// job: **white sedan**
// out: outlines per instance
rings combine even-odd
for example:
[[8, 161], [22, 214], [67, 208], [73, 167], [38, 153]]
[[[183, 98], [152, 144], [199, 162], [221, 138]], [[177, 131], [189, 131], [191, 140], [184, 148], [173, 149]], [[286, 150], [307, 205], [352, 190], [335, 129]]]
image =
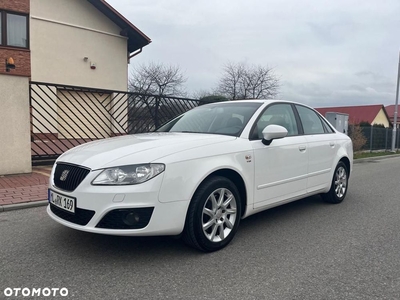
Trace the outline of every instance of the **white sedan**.
[[51, 218], [63, 225], [79, 230], [103, 234], [132, 236], [181, 235], [185, 242], [203, 251], [214, 251], [225, 247], [233, 238], [238, 228], [240, 220], [260, 211], [312, 195], [319, 194], [329, 203], [340, 203], [345, 198], [353, 162], [352, 142], [349, 137], [335, 130], [329, 122], [316, 111], [304, 105], [287, 101], [269, 100], [243, 100], [218, 103], [201, 106], [187, 112], [167, 123], [155, 132], [117, 137], [88, 143], [71, 149], [58, 158], [53, 168], [49, 186], [49, 203], [47, 211]]

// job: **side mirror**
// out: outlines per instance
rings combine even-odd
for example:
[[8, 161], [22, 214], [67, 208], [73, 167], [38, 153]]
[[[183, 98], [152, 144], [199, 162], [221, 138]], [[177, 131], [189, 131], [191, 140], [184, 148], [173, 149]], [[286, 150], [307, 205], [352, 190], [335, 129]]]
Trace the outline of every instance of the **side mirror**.
[[286, 128], [282, 126], [278, 125], [269, 125], [265, 127], [262, 132], [263, 136], [262, 142], [266, 145], [270, 145], [272, 141], [272, 140], [277, 139], [283, 138], [287, 136], [288, 132]]

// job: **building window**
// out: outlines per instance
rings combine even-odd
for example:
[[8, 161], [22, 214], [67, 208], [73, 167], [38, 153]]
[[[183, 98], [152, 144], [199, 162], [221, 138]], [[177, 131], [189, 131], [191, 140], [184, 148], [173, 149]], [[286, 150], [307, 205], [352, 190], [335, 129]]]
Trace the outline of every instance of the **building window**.
[[26, 15], [18, 14], [2, 11], [0, 11], [0, 45], [4, 46], [25, 48], [29, 48], [28, 39], [28, 18]]

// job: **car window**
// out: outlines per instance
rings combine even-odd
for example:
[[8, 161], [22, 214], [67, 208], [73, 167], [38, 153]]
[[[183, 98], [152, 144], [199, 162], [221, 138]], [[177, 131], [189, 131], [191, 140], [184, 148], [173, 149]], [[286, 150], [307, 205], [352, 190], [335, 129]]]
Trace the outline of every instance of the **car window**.
[[322, 134], [326, 132], [322, 123], [321, 119], [316, 112], [311, 109], [308, 108], [303, 106], [296, 105], [296, 108], [298, 112], [303, 126], [304, 134]]
[[262, 139], [262, 132], [266, 126], [274, 124], [275, 125], [279, 125], [285, 127], [288, 131], [288, 136], [298, 135], [298, 130], [295, 116], [291, 104], [273, 104], [266, 109], [261, 116], [257, 122], [256, 126], [254, 127], [252, 135], [253, 139]]
[[228, 103], [212, 104], [202, 106], [191, 110], [164, 125], [156, 131], [161, 132], [185, 132], [198, 133], [221, 134], [225, 135], [238, 136], [242, 131], [254, 113], [262, 104], [252, 102], [246, 103], [245, 102], [237, 103], [233, 102]]
[[328, 133], [333, 133], [335, 132], [329, 124], [325, 120], [321, 118], [322, 121], [325, 128], [325, 132]]

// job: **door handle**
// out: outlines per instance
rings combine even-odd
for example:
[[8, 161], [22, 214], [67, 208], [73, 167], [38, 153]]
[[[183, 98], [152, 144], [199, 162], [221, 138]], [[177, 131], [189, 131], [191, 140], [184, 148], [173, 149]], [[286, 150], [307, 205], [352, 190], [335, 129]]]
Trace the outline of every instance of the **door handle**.
[[304, 151], [306, 150], [306, 146], [304, 145], [300, 145], [299, 147], [299, 151], [303, 152]]
[[329, 143], [330, 147], [333, 147], [331, 148], [335, 147], [335, 143], [334, 142], [331, 142]]

